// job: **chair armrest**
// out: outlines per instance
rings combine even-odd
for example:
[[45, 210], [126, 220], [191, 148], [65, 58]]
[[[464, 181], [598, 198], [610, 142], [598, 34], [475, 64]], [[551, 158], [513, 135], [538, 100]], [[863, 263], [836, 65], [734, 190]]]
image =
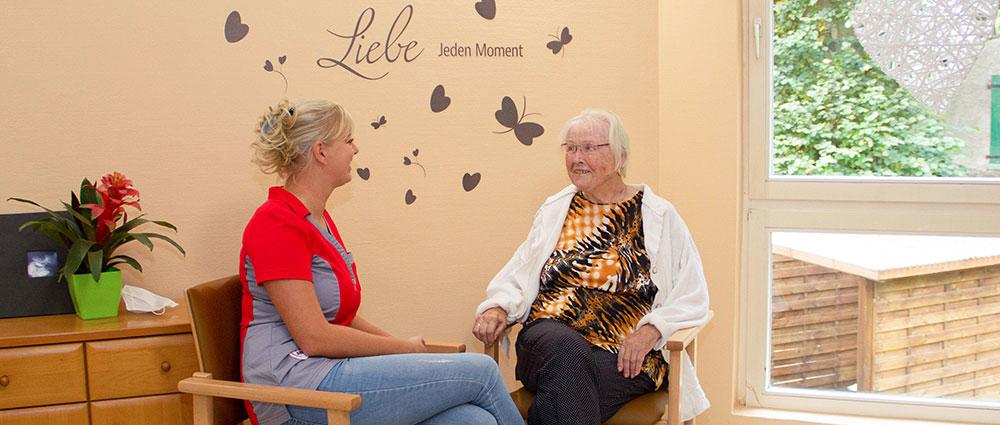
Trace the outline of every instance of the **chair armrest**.
[[[681, 329], [677, 331], [668, 338], [665, 348], [669, 351], [680, 351], [685, 349], [697, 336], [699, 332], [703, 329], [704, 325], [703, 326]], [[708, 313], [708, 318], [706, 322], [711, 320], [714, 316], [714, 312], [710, 310]]]
[[462, 353], [466, 351], [466, 345], [461, 343], [449, 343], [433, 342], [429, 342], [424, 344], [427, 348], [429, 353]]
[[503, 331], [495, 342], [491, 344], [484, 344], [484, 349], [483, 353], [487, 355], [492, 358], [495, 362], [499, 364], [499, 354], [500, 338], [503, 338], [504, 334], [508, 332], [512, 328], [521, 324], [516, 322], [506, 326]]
[[195, 395], [248, 400], [290, 405], [345, 411], [352, 411], [361, 406], [361, 399], [360, 395], [331, 392], [245, 383], [213, 379], [207, 374], [196, 372], [193, 377], [181, 380], [178, 384], [179, 391]]

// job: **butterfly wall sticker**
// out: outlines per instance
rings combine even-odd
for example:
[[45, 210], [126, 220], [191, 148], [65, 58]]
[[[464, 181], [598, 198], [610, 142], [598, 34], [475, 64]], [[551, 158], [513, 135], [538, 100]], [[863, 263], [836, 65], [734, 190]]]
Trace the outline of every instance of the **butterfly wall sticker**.
[[524, 118], [531, 115], [541, 115], [537, 113], [526, 114], [526, 99], [523, 99], [522, 110], [522, 114], [519, 115], [514, 101], [506, 95], [501, 102], [501, 108], [495, 112], [495, 117], [498, 123], [508, 129], [504, 131], [494, 132], [496, 134], [504, 134], [513, 131], [518, 141], [527, 146], [531, 145], [536, 137], [541, 136], [544, 132], [544, 128], [540, 124], [532, 122], [524, 122]]
[[563, 27], [562, 31], [558, 37], [552, 33], [548, 35], [556, 40], [550, 41], [546, 44], [547, 48], [551, 50], [553, 54], [557, 54], [561, 51], [565, 52], [564, 48], [573, 38], [569, 31], [568, 27]]
[[373, 129], [378, 130], [379, 128], [387, 123], [386, 119], [384, 115], [381, 115], [379, 118], [370, 123], [373, 128]]

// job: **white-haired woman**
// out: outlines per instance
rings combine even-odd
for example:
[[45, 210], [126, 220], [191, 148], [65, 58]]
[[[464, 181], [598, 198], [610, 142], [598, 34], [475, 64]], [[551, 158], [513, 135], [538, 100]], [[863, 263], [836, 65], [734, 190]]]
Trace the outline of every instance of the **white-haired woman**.
[[[307, 101], [294, 104], [283, 102], [260, 117], [255, 146], [255, 161], [266, 173], [275, 172], [285, 179], [285, 185], [271, 188], [266, 202], [258, 208], [245, 228], [240, 259], [240, 275], [243, 283], [242, 358], [242, 377], [245, 382], [360, 394], [364, 403], [351, 414], [351, 424], [478, 424], [503, 425], [523, 423], [491, 358], [480, 354], [429, 354], [421, 337], [397, 338], [357, 315], [361, 292], [355, 264], [325, 206], [333, 190], [352, 180], [351, 160], [357, 153], [351, 117], [340, 106], [326, 101]], [[316, 409], [252, 402], [247, 405], [254, 424], [326, 424], [325, 412]]]
[[[598, 424], [610, 418], [624, 403], [664, 385], [668, 378], [665, 352], [661, 354], [667, 339], [675, 330], [704, 324], [709, 316], [707, 287], [698, 253], [686, 226], [672, 205], [645, 185], [628, 185], [623, 181], [630, 155], [628, 136], [619, 117], [607, 111], [591, 109], [567, 121], [560, 136], [571, 185], [547, 199], [537, 212], [529, 235], [503, 269], [489, 283], [486, 300], [478, 306], [473, 335], [486, 343], [495, 343], [509, 323], [524, 322], [516, 343], [516, 376], [535, 397], [528, 414], [528, 424]], [[690, 419], [709, 405], [695, 377], [690, 363], [685, 361], [681, 417]]]

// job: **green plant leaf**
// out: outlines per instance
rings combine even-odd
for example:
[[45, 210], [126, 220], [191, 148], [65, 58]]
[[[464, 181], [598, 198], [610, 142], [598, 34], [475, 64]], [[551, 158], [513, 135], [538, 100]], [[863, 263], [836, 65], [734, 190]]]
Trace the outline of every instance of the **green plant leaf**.
[[103, 251], [99, 249], [95, 251], [88, 251], [87, 254], [88, 266], [93, 277], [95, 281], [100, 281], [100, 275], [103, 270], [103, 266], [102, 265], [104, 256]]
[[119, 264], [127, 264], [131, 266], [137, 270], [137, 271], [142, 272], [142, 268], [138, 261], [131, 257], [124, 255], [116, 255], [116, 256], [109, 258], [107, 265], [108, 268], [115, 266]]
[[54, 217], [61, 218], [56, 212], [45, 207], [33, 201], [21, 198], [11, 197], [6, 200], [13, 201], [25, 203], [35, 206], [42, 209], [47, 212]]
[[160, 226], [168, 228], [176, 232], [178, 230], [175, 226], [168, 222], [164, 221], [151, 221], [151, 222]]
[[79, 225], [85, 237], [92, 240], [96, 238], [96, 231], [95, 220], [84, 215], [79, 211], [72, 209], [72, 207], [64, 202], [63, 204], [75, 219], [75, 223]]
[[80, 192], [80, 202], [83, 204], [101, 204], [101, 199], [98, 195], [94, 187], [88, 179], [84, 178], [81, 183]]
[[64, 267], [63, 266], [62, 276], [68, 280], [69, 275], [76, 274], [83, 262], [83, 258], [94, 244], [94, 242], [86, 239], [77, 239], [69, 249]]
[[71, 219], [30, 200], [19, 198], [8, 198], [8, 201], [15, 201], [30, 204], [46, 211], [51, 216], [46, 220], [50, 220], [55, 224], [64, 228], [74, 235], [76, 235], [70, 239], [82, 238], [86, 237], [86, 233], [82, 231], [75, 221]]
[[70, 245], [75, 235], [67, 228], [49, 219], [42, 220], [35, 220], [26, 222], [19, 227], [18, 231], [20, 231], [27, 227], [30, 227], [32, 231], [39, 231], [44, 233], [50, 238], [58, 242], [68, 245]]
[[141, 218], [146, 215], [143, 214], [126, 222], [122, 225], [113, 230], [109, 236], [109, 241], [110, 241], [116, 238], [122, 238], [130, 232], [131, 230], [140, 225], [151, 221]]
[[[181, 254], [186, 256], [186, 252], [179, 244], [169, 237], [160, 234], [152, 233], [142, 233], [140, 234], [136, 234], [136, 236], [141, 235], [145, 236], [146, 238], [157, 239], [163, 240], [167, 242], [177, 249]], [[152, 250], [152, 248], [149, 249]]]
[[132, 240], [137, 240], [145, 246], [151, 251], [153, 250], [154, 246], [146, 234], [142, 233], [138, 233], [134, 234], [130, 234], [126, 239], [126, 242]]

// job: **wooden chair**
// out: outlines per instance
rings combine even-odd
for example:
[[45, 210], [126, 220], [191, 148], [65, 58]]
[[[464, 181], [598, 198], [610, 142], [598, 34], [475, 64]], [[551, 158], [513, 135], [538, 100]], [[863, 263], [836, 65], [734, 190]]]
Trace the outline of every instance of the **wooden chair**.
[[[200, 369], [194, 376], [180, 381], [178, 387], [181, 392], [193, 394], [194, 425], [231, 425], [240, 423], [249, 418], [243, 400], [249, 400], [280, 404], [287, 404], [326, 409], [329, 425], [350, 425], [350, 413], [361, 405], [362, 400], [360, 395], [262, 385], [240, 383], [240, 348], [241, 282], [238, 276], [231, 276], [198, 285], [188, 289], [186, 293]], [[431, 352], [465, 352], [465, 344], [426, 344]]]
[[[696, 361], [696, 337], [704, 326], [679, 330], [669, 338], [665, 347], [669, 352], [668, 369], [668, 387], [641, 396], [631, 401], [621, 408], [614, 416], [604, 423], [604, 425], [680, 425], [680, 419], [681, 353], [686, 351], [693, 365]], [[533, 400], [534, 394], [522, 387], [510, 393], [523, 418], [527, 418], [527, 412]], [[499, 363], [499, 344], [486, 345], [484, 352]], [[695, 421], [692, 419], [684, 422], [685, 425], [694, 425]], [[714, 312], [709, 311], [709, 321], [714, 316]]]

